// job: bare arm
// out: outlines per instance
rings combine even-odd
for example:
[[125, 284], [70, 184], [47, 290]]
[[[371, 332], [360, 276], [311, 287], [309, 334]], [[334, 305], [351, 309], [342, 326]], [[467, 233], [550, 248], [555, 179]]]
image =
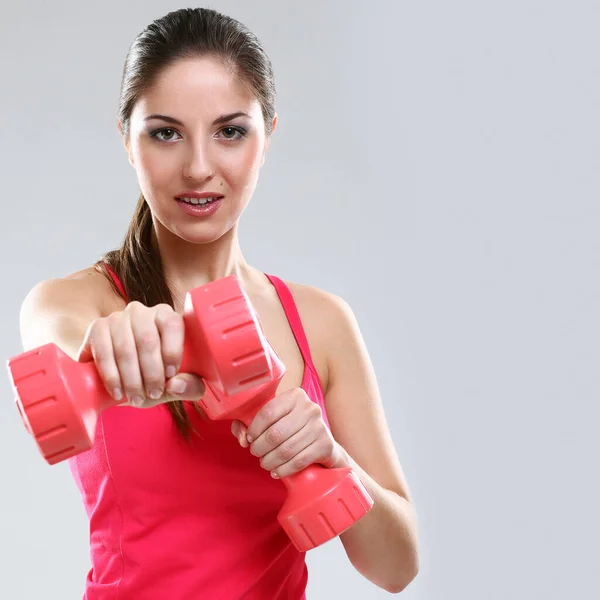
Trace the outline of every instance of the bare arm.
[[352, 564], [361, 574], [379, 586], [393, 593], [400, 592], [413, 580], [418, 571], [418, 551], [416, 514], [410, 498], [409, 491], [386, 422], [372, 365], [353, 313], [344, 301], [327, 293], [322, 305], [328, 312], [328, 327], [327, 340], [329, 371], [326, 393], [326, 405], [331, 431], [338, 444], [346, 451], [348, 464], [352, 466], [374, 499], [374, 507], [365, 517], [339, 537]]
[[50, 279], [37, 284], [26, 296], [20, 309], [20, 332], [24, 351], [52, 342], [75, 360], [90, 325], [94, 320], [103, 316], [98, 285], [93, 283], [87, 278], [63, 279]]

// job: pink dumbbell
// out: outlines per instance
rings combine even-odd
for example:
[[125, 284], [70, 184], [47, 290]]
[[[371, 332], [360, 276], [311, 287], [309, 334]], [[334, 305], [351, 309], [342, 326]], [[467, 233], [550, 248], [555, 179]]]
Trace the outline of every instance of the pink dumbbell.
[[[368, 513], [373, 505], [373, 500], [360, 480], [351, 468], [326, 468], [321, 465], [313, 464], [297, 473], [281, 479], [288, 492], [287, 498], [278, 514], [278, 520], [298, 551], [306, 551], [322, 544], [339, 535]], [[207, 383], [207, 391], [199, 402], [209, 417], [214, 420], [227, 420], [238, 419], [248, 426], [260, 408], [275, 396], [277, 388], [285, 372], [285, 368], [267, 341], [266, 349], [273, 371], [273, 378], [250, 389], [229, 396]]]
[[[9, 359], [8, 366], [17, 405], [26, 428], [34, 438], [45, 460], [51, 465], [92, 448], [98, 416], [101, 412], [118, 403], [108, 394], [99, 376], [94, 362], [81, 363], [72, 359], [52, 342]], [[184, 309], [185, 336], [181, 372], [197, 373], [213, 389], [232, 395], [272, 380], [272, 366], [266, 350], [267, 344], [254, 310], [236, 278], [229, 276], [192, 290], [186, 295]]]

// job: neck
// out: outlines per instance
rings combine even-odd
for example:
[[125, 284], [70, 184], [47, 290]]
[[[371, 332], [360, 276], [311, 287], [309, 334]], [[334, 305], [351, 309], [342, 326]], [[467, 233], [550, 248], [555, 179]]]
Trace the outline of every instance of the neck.
[[250, 275], [250, 268], [242, 255], [237, 232], [237, 223], [224, 235], [212, 242], [201, 244], [193, 244], [183, 240], [155, 222], [152, 231], [152, 244], [160, 253], [165, 279], [173, 293], [175, 302], [182, 303], [187, 291], [223, 277], [234, 275], [242, 282], [246, 281]]

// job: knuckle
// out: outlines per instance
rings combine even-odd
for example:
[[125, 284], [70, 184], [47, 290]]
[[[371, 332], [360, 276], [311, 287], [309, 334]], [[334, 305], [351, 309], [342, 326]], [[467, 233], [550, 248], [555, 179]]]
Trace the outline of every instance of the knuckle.
[[98, 327], [109, 326], [122, 320], [124, 311], [116, 311], [103, 318], [97, 320], [94, 324]]
[[154, 307], [155, 311], [155, 319], [166, 325], [179, 322], [181, 317], [169, 304], [165, 303], [161, 303]]
[[316, 402], [310, 401], [309, 401], [307, 409], [309, 414], [312, 418], [321, 418], [322, 416], [322, 412], [320, 407]]
[[172, 322], [178, 324], [183, 323], [184, 321], [183, 315], [179, 313], [172, 307], [167, 305], [168, 306], [168, 310], [166, 310], [166, 314], [168, 319]]
[[113, 348], [114, 354], [116, 358], [119, 362], [129, 362], [135, 360], [137, 356], [136, 350], [131, 344], [124, 341], [113, 342]]
[[143, 304], [139, 301], [135, 300], [127, 304], [125, 311], [130, 312], [138, 312], [140, 309], [145, 308]]
[[160, 344], [160, 339], [156, 331], [150, 328], [146, 328], [136, 333], [136, 341], [142, 351], [149, 353], [151, 353], [157, 350]]
[[300, 470], [304, 469], [307, 465], [307, 461], [306, 457], [302, 456], [297, 456], [291, 461], [292, 465], [295, 470]]
[[294, 457], [294, 450], [290, 444], [282, 444], [278, 450], [278, 453], [280, 457], [284, 462], [288, 462], [290, 460]]
[[125, 319], [117, 313], [113, 313], [104, 319], [96, 324], [92, 333], [96, 336], [111, 336], [123, 326]]
[[269, 423], [273, 421], [274, 419], [274, 412], [273, 407], [269, 404], [265, 404], [260, 411], [260, 419], [264, 421], [265, 423]]
[[266, 432], [265, 437], [267, 442], [272, 445], [276, 445], [283, 441], [283, 437], [282, 433], [277, 427], [272, 427]]

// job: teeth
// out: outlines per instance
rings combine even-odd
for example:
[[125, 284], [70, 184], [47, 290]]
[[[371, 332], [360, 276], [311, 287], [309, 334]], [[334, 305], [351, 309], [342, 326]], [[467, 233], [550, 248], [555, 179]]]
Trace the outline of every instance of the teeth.
[[201, 205], [202, 205], [213, 201], [217, 199], [214, 197], [210, 197], [212, 198], [180, 198], [180, 200], [189, 203], [196, 205], [200, 204]]

